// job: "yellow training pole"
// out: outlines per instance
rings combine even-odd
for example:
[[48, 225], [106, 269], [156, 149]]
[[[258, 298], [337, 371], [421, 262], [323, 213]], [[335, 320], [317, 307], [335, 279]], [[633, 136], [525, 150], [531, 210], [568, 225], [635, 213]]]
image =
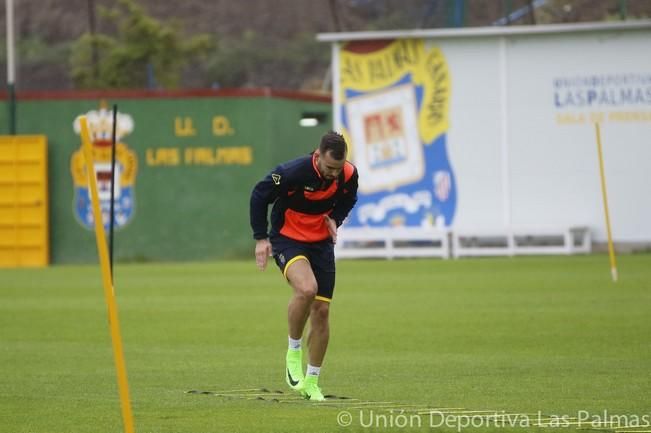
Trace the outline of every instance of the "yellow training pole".
[[601, 185], [604, 209], [608, 240], [608, 245], [612, 280], [617, 283], [618, 275], [616, 261], [612, 238], [609, 214], [609, 209], [607, 197], [607, 193], [605, 176], [601, 141], [600, 126], [598, 122], [595, 122], [597, 144], [599, 161]]
[[96, 176], [94, 170], [92, 149], [86, 116], [81, 116], [80, 121], [82, 142], [92, 202], [96, 239], [101, 268], [105, 298], [108, 310], [109, 324], [113, 347], [115, 365], [116, 365], [118, 385], [125, 433], [134, 433], [133, 421], [129, 395], [128, 383], [119, 324], [117, 307], [110, 268], [108, 252], [99, 201]]

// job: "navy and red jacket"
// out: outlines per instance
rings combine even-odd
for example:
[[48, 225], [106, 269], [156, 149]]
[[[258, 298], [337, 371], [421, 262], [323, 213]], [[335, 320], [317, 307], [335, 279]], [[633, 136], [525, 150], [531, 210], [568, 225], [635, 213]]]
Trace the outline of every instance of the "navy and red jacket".
[[[255, 239], [273, 238], [279, 234], [301, 242], [318, 242], [330, 238], [324, 217], [326, 214], [336, 222], [337, 227], [341, 225], [357, 201], [358, 175], [356, 167], [347, 161], [337, 179], [329, 180], [322, 178], [316, 164], [315, 154], [313, 153], [282, 164], [277, 167], [255, 186], [251, 194], [250, 207], [250, 221]], [[271, 229], [268, 233], [268, 206], [273, 203], [271, 222]]]

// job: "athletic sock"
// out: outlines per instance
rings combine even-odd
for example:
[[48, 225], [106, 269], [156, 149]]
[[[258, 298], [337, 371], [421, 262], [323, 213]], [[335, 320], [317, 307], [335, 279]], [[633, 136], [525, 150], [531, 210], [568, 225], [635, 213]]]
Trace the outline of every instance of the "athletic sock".
[[318, 377], [319, 376], [321, 367], [311, 366], [313, 365], [308, 364], [307, 369], [307, 375], [316, 376]]
[[301, 348], [301, 339], [294, 339], [290, 337], [288, 337], [288, 343], [289, 349], [297, 350]]

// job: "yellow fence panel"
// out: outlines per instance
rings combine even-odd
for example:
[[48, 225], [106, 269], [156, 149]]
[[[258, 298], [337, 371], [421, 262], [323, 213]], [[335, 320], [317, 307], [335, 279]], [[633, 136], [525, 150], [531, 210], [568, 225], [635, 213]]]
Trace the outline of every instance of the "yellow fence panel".
[[47, 155], [47, 138], [43, 135], [25, 135], [21, 136], [0, 136], [0, 267], [24, 267], [47, 266], [49, 262], [49, 245]]

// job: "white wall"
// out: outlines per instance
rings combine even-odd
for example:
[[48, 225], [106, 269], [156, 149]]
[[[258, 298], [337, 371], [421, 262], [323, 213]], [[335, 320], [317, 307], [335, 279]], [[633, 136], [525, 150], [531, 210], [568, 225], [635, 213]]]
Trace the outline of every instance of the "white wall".
[[[454, 226], [459, 227], [544, 226], [588, 225], [598, 241], [606, 238], [600, 185], [594, 123], [590, 122], [591, 115], [602, 112], [606, 117], [602, 125], [602, 138], [613, 234], [616, 241], [651, 241], [651, 32], [647, 30], [632, 31], [605, 31], [590, 33], [490, 36], [466, 38], [437, 38], [430, 41], [441, 48], [447, 60], [452, 83], [448, 140], [450, 159], [458, 184], [458, 200]], [[630, 74], [637, 77], [627, 84], [607, 84], [594, 87], [575, 85], [560, 89], [561, 93], [593, 90], [617, 93], [629, 87], [644, 94], [643, 102], [631, 103], [618, 101], [559, 107], [555, 105], [554, 79], [578, 77], [616, 77]], [[633, 112], [645, 118], [634, 121], [614, 121], [607, 116], [613, 112]], [[506, 38], [506, 71], [500, 69], [500, 38]], [[576, 121], [569, 124], [558, 123], [558, 115], [572, 115]], [[501, 86], [501, 72], [506, 72], [506, 89]], [[504, 124], [501, 113], [503, 102], [508, 116]], [[506, 140], [507, 155], [503, 155], [502, 140]], [[508, 187], [504, 189], [503, 176], [508, 180]], [[505, 138], [501, 125], [507, 125]], [[583, 114], [585, 122], [577, 122]]]
[[505, 205], [501, 178], [502, 166], [501, 162], [500, 91], [498, 86], [485, 84], [499, 82], [499, 68], [498, 47], [495, 40], [450, 39], [435, 42], [442, 49], [447, 61], [451, 80], [450, 119], [448, 133], [448, 149], [452, 166], [456, 176], [457, 186], [457, 209], [453, 225], [459, 227], [502, 227], [504, 223], [503, 209]]

